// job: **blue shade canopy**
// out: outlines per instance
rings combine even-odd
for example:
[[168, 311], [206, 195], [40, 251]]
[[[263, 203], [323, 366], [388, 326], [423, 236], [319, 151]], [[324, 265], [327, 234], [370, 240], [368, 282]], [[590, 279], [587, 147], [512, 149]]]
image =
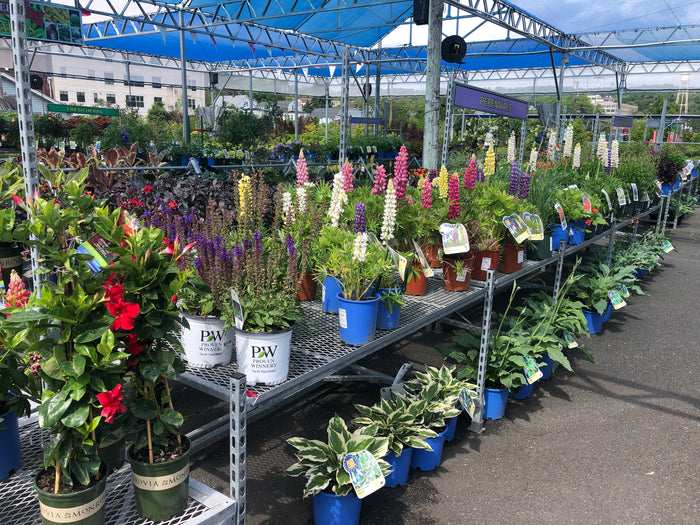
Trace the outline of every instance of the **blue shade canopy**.
[[[419, 27], [412, 24], [413, 0], [251, 0], [229, 2], [156, 0], [140, 4], [142, 16], [126, 21], [123, 11], [109, 21], [90, 23], [90, 17], [83, 18], [85, 43], [98, 47], [180, 58], [180, 40], [177, 7], [184, 8], [186, 59], [213, 64], [212, 69], [306, 67], [305, 74], [340, 76], [339, 61], [343, 44], [351, 47], [353, 68], [382, 59], [381, 74], [420, 72], [427, 56], [425, 42], [426, 26]], [[700, 61], [700, 0], [664, 0], [660, 3], [638, 0], [566, 0], [491, 0], [487, 2], [471, 0], [449, 0], [444, 9], [443, 36], [460, 33], [468, 42], [467, 55], [462, 65], [443, 63], [443, 69], [458, 68], [469, 71], [546, 68], [559, 66], [563, 49], [569, 49], [569, 67], [597, 64], [619, 71], [623, 64]], [[85, 8], [99, 14], [110, 14], [97, 8], [99, 0], [79, 0]], [[518, 24], [519, 17], [528, 19], [528, 24]], [[370, 65], [370, 74], [375, 75], [375, 65]]]

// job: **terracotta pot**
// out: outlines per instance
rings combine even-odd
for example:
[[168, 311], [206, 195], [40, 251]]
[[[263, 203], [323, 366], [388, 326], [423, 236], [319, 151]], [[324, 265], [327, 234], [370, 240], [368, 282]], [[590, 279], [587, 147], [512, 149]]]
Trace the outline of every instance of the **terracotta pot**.
[[484, 281], [487, 276], [486, 269], [492, 269], [496, 270], [500, 256], [501, 250], [484, 250], [482, 251], [476, 251], [472, 254], [474, 258], [473, 263], [473, 269], [471, 278]]
[[318, 284], [314, 277], [312, 273], [305, 273], [307, 274], [299, 275], [298, 280], [297, 279], [298, 285], [297, 298], [301, 301], [310, 301], [315, 299]]
[[499, 271], [505, 274], [514, 273], [522, 269], [525, 248], [517, 245], [505, 244], [503, 251], [503, 255], [498, 267]]
[[440, 247], [437, 245], [424, 246], [423, 251], [425, 256], [431, 268], [440, 268], [442, 264], [440, 259], [438, 258], [438, 254]]
[[[468, 258], [460, 259], [445, 257], [443, 260], [442, 268], [443, 268], [444, 289], [450, 291], [465, 291], [469, 289], [474, 257], [470, 255]], [[461, 261], [462, 265], [462, 271], [458, 274], [456, 270], [456, 261]]]
[[418, 277], [412, 276], [414, 275], [409, 276], [406, 287], [406, 295], [420, 296], [425, 295], [427, 289], [427, 285], [428, 279], [423, 273], [421, 264], [419, 262], [413, 264], [414, 269], [418, 271]]

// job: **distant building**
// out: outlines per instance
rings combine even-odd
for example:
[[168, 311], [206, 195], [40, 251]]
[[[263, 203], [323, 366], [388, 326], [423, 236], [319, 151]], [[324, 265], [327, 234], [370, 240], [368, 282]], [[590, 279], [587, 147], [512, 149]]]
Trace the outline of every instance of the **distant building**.
[[[600, 106], [606, 115], [614, 115], [618, 114], [618, 106], [616, 101], [611, 96], [604, 97], [597, 95], [587, 95], [590, 102], [595, 106]], [[638, 110], [638, 106], [629, 104], [622, 103], [620, 107], [620, 115], [632, 115], [636, 114]]]
[[[16, 92], [15, 81], [13, 76], [7, 73], [0, 72], [0, 112], [17, 112]], [[43, 86], [41, 90], [32, 89], [32, 111], [37, 114], [42, 114], [46, 113], [47, 104], [57, 104], [59, 102], [43, 92]]]

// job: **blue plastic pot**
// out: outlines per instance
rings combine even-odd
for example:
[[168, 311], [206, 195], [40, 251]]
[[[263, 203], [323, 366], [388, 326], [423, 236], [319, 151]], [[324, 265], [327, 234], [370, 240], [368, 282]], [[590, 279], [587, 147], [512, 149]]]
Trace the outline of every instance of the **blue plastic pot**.
[[596, 312], [592, 312], [584, 309], [582, 310], [587, 322], [587, 327], [590, 334], [597, 334], [601, 331], [604, 320], [604, 314], [600, 314]]
[[676, 180], [674, 183], [673, 188], [675, 190], [679, 188], [680, 186], [680, 180]]
[[338, 313], [338, 304], [337, 297], [341, 290], [339, 281], [334, 276], [327, 276], [322, 285], [322, 310], [327, 313]]
[[541, 380], [546, 380], [550, 379], [553, 371], [553, 367], [554, 361], [550, 358], [548, 354], [545, 354], [541, 357], [545, 364], [539, 367], [541, 372], [542, 372], [542, 376]]
[[568, 229], [564, 229], [561, 225], [554, 225], [551, 237], [551, 246], [553, 250], [558, 250], [562, 240], [565, 241], [565, 244], [568, 243], [569, 236]]
[[424, 471], [431, 471], [438, 467], [441, 462], [442, 453], [445, 441], [445, 437], [447, 432], [447, 428], [433, 438], [427, 438], [426, 441], [432, 449], [431, 451], [418, 448], [413, 448], [413, 455], [411, 461], [411, 468], [420, 469]]
[[603, 322], [606, 322], [610, 320], [611, 314], [613, 307], [611, 302], [608, 302], [608, 306], [603, 314]]
[[394, 305], [391, 314], [384, 301], [380, 301], [382, 296], [386, 296], [391, 292], [392, 288], [380, 288], [378, 291], [378, 296], [381, 298], [378, 306], [376, 329], [395, 329], [398, 325], [400, 314], [400, 307]]
[[386, 462], [390, 464], [392, 468], [392, 472], [385, 479], [385, 487], [394, 488], [405, 484], [408, 480], [412, 457], [413, 457], [414, 449], [406, 446], [398, 457], [391, 451], [383, 458]]
[[510, 395], [513, 399], [520, 400], [526, 399], [532, 396], [533, 388], [534, 384], [529, 384], [525, 383], [515, 390], [510, 390]]
[[334, 494], [323, 492], [313, 495], [313, 505], [314, 523], [317, 525], [358, 525], [360, 520], [361, 506], [362, 501], [352, 492], [344, 496], [338, 496]]
[[568, 239], [568, 244], [574, 245], [581, 244], [585, 239], [586, 223], [582, 219], [577, 221], [573, 222], [569, 229], [570, 235]]
[[456, 433], [456, 429], [458, 416], [454, 417], [446, 420], [447, 425], [446, 430], [445, 441], [448, 442], [452, 441], [455, 437]]
[[15, 411], [10, 411], [0, 416], [3, 421], [0, 423], [4, 428], [0, 429], [0, 480], [6, 479], [13, 473], [19, 469], [21, 465], [21, 452], [17, 417]]
[[361, 345], [369, 342], [373, 340], [376, 332], [377, 316], [379, 301], [379, 296], [366, 300], [351, 300], [343, 298], [342, 293], [337, 294], [339, 321], [339, 332], [341, 341], [350, 345]]
[[691, 178], [696, 178], [698, 175], [698, 168], [694, 168], [691, 172]]
[[643, 277], [646, 273], [649, 273], [649, 270], [642, 268], [638, 268], [640, 269], [635, 270], [634, 274], [635, 278], [639, 279]]
[[508, 389], [504, 388], [500, 389], [484, 388], [484, 400], [483, 419], [491, 419], [495, 420], [503, 418], [506, 408], [509, 393]]
[[668, 195], [672, 192], [674, 188], [672, 184], [661, 183], [662, 194], [664, 195]]

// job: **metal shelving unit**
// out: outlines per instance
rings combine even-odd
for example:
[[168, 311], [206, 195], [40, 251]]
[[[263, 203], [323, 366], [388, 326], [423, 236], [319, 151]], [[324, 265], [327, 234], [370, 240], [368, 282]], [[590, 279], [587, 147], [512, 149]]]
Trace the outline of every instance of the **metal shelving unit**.
[[[34, 475], [41, 467], [41, 458], [44, 446], [49, 443], [49, 435], [39, 429], [37, 419], [24, 419], [20, 424], [20, 440], [22, 451], [22, 465], [19, 471], [0, 483], [0, 524], [12, 524], [41, 525], [38, 499], [33, 486]], [[217, 525], [230, 523], [236, 512], [236, 502], [190, 477], [190, 496], [186, 510], [181, 514], [161, 523], [165, 525]], [[126, 464], [110, 475], [107, 481], [105, 519], [106, 525], [143, 525], [153, 523], [138, 515], [135, 504], [130, 466]]]

